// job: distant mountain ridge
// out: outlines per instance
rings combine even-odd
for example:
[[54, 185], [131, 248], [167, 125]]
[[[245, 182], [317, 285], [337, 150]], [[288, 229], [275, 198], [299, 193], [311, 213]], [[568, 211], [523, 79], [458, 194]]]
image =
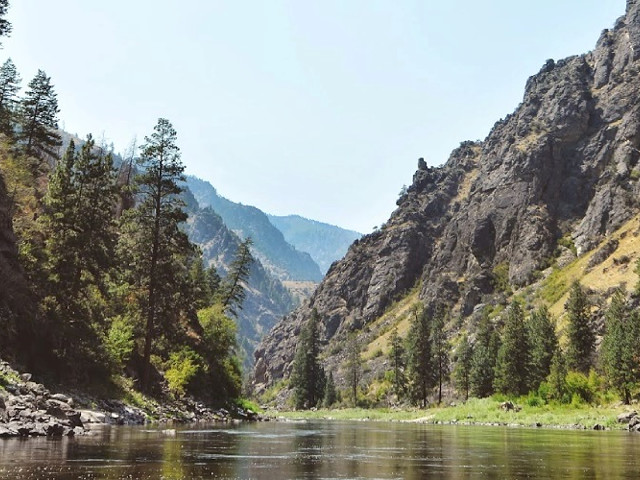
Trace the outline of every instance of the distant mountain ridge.
[[280, 280], [305, 281], [319, 282], [324, 276], [319, 267], [309, 253], [300, 251], [286, 241], [282, 232], [272, 224], [266, 214], [257, 208], [233, 202], [219, 195], [214, 187], [208, 182], [193, 176], [187, 176], [186, 182], [201, 207], [211, 207], [222, 219], [228, 228], [244, 239], [249, 236], [253, 239], [253, 248], [255, 256], [260, 260], [264, 267]]
[[[298, 302], [284, 285], [270, 274], [258, 260], [252, 264], [247, 287], [247, 294], [242, 307], [238, 312], [237, 324], [238, 328], [238, 341], [243, 353], [245, 366], [249, 367], [252, 363], [252, 352], [265, 333], [284, 315], [290, 312]], [[221, 276], [225, 276], [241, 241], [237, 235], [227, 228], [222, 219], [211, 207], [200, 208], [191, 191], [187, 189], [182, 194], [189, 216], [184, 228], [191, 240], [201, 248], [206, 266], [214, 266]]]
[[345, 229], [329, 224], [305, 218], [298, 215], [278, 216], [267, 214], [270, 222], [283, 233], [285, 240], [299, 250], [310, 254], [313, 259], [319, 266], [323, 274], [327, 272], [333, 262], [339, 260], [346, 254], [349, 247], [354, 241], [362, 237], [361, 233]]

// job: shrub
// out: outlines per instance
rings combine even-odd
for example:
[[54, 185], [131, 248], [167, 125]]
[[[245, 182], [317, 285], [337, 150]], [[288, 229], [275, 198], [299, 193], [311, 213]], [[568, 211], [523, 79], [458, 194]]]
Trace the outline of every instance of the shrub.
[[127, 318], [120, 316], [116, 316], [113, 320], [105, 341], [105, 348], [110, 359], [118, 368], [122, 369], [129, 359], [134, 348], [134, 328], [132, 323]]
[[196, 375], [200, 368], [201, 362], [201, 358], [194, 351], [185, 346], [182, 350], [171, 354], [168, 363], [169, 367], [165, 372], [165, 377], [168, 383], [169, 389], [175, 396], [181, 396], [185, 394], [185, 389], [191, 379]]

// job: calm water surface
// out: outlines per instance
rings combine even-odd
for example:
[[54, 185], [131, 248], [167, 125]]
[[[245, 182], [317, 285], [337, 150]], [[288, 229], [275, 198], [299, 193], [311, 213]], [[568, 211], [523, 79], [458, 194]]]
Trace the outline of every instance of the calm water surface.
[[559, 431], [553, 430], [486, 427], [439, 426], [394, 423], [336, 422], [281, 423], [280, 422], [178, 429], [175, 436], [163, 435], [161, 429], [134, 427], [100, 428], [93, 436], [65, 439], [0, 440], [0, 479], [205, 479], [321, 479], [530, 478], [560, 478], [579, 479], [640, 478], [640, 435], [623, 432]]

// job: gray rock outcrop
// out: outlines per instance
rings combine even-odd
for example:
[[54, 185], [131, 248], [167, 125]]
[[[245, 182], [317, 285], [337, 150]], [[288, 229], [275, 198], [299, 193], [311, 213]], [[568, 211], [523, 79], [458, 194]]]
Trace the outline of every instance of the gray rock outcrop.
[[[510, 284], [528, 285], [549, 262], [560, 238], [570, 236], [579, 254], [591, 249], [639, 211], [640, 187], [640, 74], [640, 2], [628, 0], [626, 15], [618, 20], [613, 29], [603, 31], [593, 52], [557, 61], [550, 60], [527, 81], [523, 100], [513, 113], [498, 122], [483, 142], [462, 142], [443, 167], [429, 168], [421, 161], [410, 186], [398, 202], [398, 207], [384, 227], [354, 243], [344, 258], [333, 265], [309, 302], [278, 323], [255, 351], [254, 387], [258, 392], [289, 375], [300, 327], [315, 307], [321, 316], [325, 345], [374, 321], [396, 300], [417, 284], [421, 285], [420, 298], [428, 306], [444, 301], [455, 314], [465, 316], [496, 291], [492, 273], [497, 266], [506, 266]], [[333, 354], [326, 352], [329, 363]]]

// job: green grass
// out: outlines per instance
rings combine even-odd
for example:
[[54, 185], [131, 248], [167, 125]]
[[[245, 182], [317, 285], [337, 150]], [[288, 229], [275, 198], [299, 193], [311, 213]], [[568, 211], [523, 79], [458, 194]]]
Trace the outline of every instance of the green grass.
[[628, 410], [632, 407], [617, 406], [563, 405], [550, 404], [539, 406], [527, 406], [525, 397], [515, 402], [522, 409], [518, 411], [506, 411], [500, 408], [501, 399], [495, 398], [472, 399], [461, 405], [420, 409], [374, 409], [352, 408], [331, 410], [274, 412], [269, 410], [266, 414], [287, 419], [322, 420], [411, 421], [429, 423], [453, 423], [487, 425], [492, 424], [507, 425], [532, 426], [538, 423], [545, 427], [580, 427], [591, 429], [594, 425], [599, 424], [611, 429], [625, 429], [626, 425], [617, 423], [616, 418], [618, 414]]

